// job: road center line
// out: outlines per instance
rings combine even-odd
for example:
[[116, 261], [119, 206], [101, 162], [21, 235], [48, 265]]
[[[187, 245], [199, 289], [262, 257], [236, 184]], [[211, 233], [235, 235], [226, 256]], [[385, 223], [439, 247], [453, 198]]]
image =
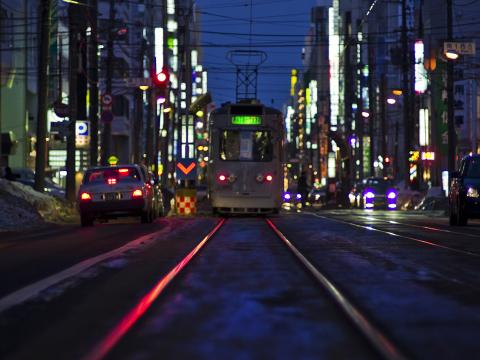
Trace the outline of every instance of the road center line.
[[159, 231], [142, 236], [118, 248], [91, 258], [82, 261], [64, 270], [33, 283], [5, 296], [0, 299], [0, 313], [12, 307], [34, 298], [47, 289], [63, 281], [76, 276], [86, 270], [106, 260], [117, 257], [131, 250], [147, 246], [154, 242], [159, 236], [163, 235], [171, 230], [170, 226]]

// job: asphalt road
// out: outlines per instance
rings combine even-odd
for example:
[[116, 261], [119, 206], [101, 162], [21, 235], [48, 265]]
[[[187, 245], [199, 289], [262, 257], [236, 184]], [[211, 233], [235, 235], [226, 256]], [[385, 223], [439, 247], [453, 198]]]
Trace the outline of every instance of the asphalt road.
[[[327, 293], [314, 279], [261, 218], [230, 218], [188, 263], [182, 261], [221, 220], [215, 217], [179, 218], [158, 219], [154, 224], [140, 224], [136, 221], [122, 220], [89, 228], [53, 226], [34, 231], [3, 234], [0, 241], [0, 358], [54, 358], [58, 359], [95, 358], [96, 349], [107, 343], [113, 344], [105, 356], [116, 359], [183, 358], [317, 358], [375, 358], [378, 354]], [[467, 227], [449, 227], [447, 218], [438, 213], [418, 213], [351, 210], [332, 210], [319, 212], [283, 213], [270, 219], [301, 253], [407, 358], [475, 358], [480, 352], [480, 221], [471, 221]], [[184, 267], [163, 291], [159, 290], [167, 274], [180, 263]], [[112, 334], [120, 334], [117, 342], [112, 342]]]

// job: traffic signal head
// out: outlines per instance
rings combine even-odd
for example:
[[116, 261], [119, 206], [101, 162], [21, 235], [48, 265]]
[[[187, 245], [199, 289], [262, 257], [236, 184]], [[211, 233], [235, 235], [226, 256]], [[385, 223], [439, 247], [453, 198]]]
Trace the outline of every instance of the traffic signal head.
[[163, 69], [159, 72], [153, 72], [152, 75], [152, 80], [154, 84], [158, 87], [164, 88], [168, 85], [169, 79], [169, 74], [167, 70], [165, 69]]

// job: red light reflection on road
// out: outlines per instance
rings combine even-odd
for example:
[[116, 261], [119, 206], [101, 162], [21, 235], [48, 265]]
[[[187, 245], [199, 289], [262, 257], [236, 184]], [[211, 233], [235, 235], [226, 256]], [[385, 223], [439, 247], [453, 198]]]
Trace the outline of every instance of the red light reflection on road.
[[92, 360], [103, 359], [116, 345], [144, 314], [167, 286], [180, 272], [190, 261], [203, 246], [216, 232], [226, 220], [222, 218], [212, 231], [182, 260], [145, 295], [140, 301], [118, 324], [102, 341], [98, 343], [95, 347], [84, 359], [87, 360]]

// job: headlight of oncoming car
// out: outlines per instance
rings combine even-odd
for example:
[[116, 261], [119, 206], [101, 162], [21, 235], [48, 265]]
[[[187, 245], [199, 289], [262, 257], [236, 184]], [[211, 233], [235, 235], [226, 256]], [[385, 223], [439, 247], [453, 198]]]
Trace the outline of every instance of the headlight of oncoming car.
[[476, 188], [470, 187], [469, 187], [467, 191], [467, 197], [476, 198], [478, 198], [480, 196], [478, 190]]

